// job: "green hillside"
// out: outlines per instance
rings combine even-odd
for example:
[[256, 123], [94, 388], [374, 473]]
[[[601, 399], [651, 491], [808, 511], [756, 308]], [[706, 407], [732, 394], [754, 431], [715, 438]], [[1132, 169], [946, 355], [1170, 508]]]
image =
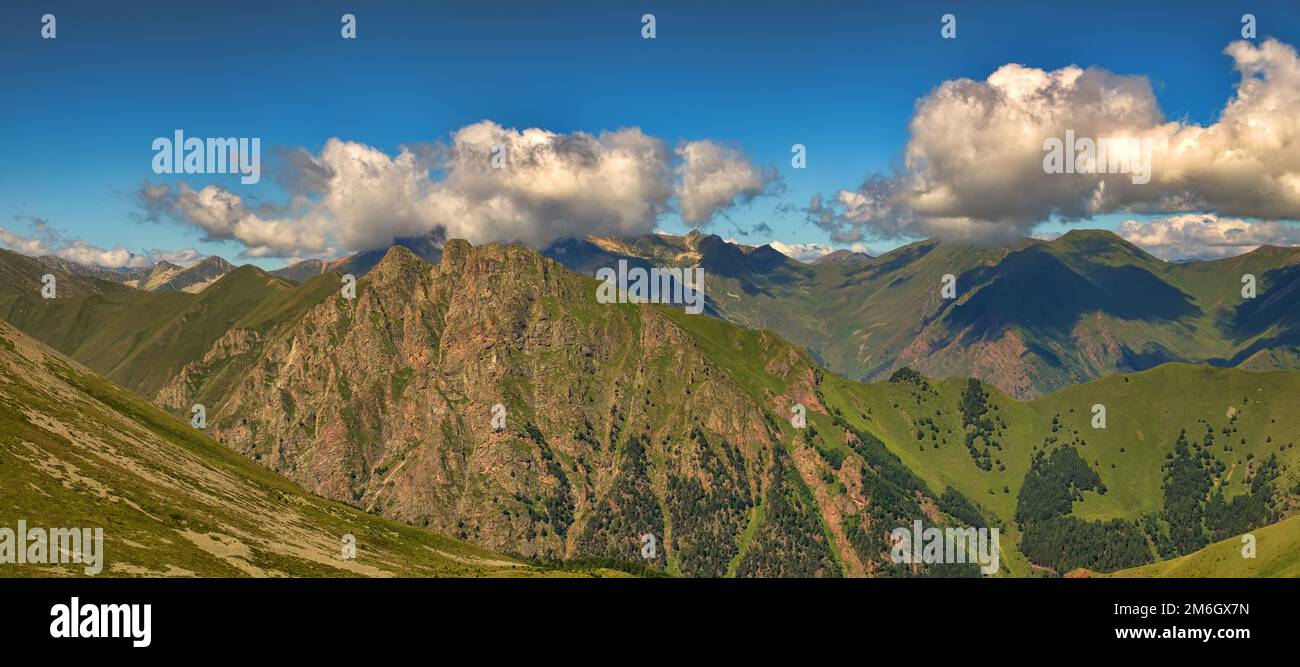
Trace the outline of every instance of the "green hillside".
[[[1270, 456], [1278, 460], [1269, 511], [1259, 510], [1254, 521], [1268, 523], [1289, 511], [1300, 492], [1300, 416], [1294, 412], [1294, 398], [1300, 390], [1300, 373], [1292, 371], [1263, 373], [1171, 363], [1142, 373], [1110, 377], [1027, 402], [1017, 401], [990, 387], [984, 387], [989, 429], [965, 423], [962, 405], [971, 385], [964, 379], [883, 382], [864, 386], [828, 376], [821, 393], [838, 399], [849, 419], [880, 436], [905, 463], [935, 489], [952, 487], [996, 516], [1019, 541], [1023, 536], [1017, 526], [1017, 507], [1036, 453], [1071, 448], [1099, 480], [1098, 488], [1079, 491], [1075, 500], [1065, 505], [1067, 515], [1090, 524], [1068, 528], [1088, 531], [1106, 521], [1121, 520], [1135, 525], [1154, 520], [1153, 533], [1169, 532], [1166, 518], [1167, 466], [1173, 462], [1180, 434], [1185, 433], [1190, 457], [1203, 456], [1217, 468], [1204, 472], [1207, 488], [1200, 494], [1201, 508], [1190, 510], [1210, 516], [1213, 498], [1221, 491], [1224, 504], [1242, 502], [1226, 513], [1250, 522], [1255, 515], [1245, 510], [1255, 482]], [[1106, 405], [1106, 428], [1092, 429], [1092, 405]], [[1151, 559], [1158, 555], [1157, 536], [1144, 534]], [[1193, 534], [1181, 551], [1165, 551], [1166, 557], [1201, 547]], [[1219, 539], [1208, 527], [1203, 540]], [[965, 446], [968, 434], [974, 438], [973, 448]], [[1032, 496], [1031, 507], [1043, 499]], [[1220, 530], [1236, 530], [1225, 523]]]
[[110, 292], [124, 291], [128, 288], [110, 281], [69, 271], [62, 267], [48, 265], [34, 258], [12, 251], [0, 248], [0, 298], [7, 296], [27, 296], [39, 299], [43, 287], [42, 276], [48, 273], [56, 277], [56, 297], [65, 298]]
[[1188, 555], [1171, 560], [1113, 573], [1114, 577], [1171, 577], [1188, 578], [1211, 577], [1225, 578], [1246, 577], [1300, 577], [1300, 516], [1294, 516], [1281, 522], [1252, 531], [1251, 535], [1255, 538], [1255, 558], [1243, 558], [1244, 544], [1240, 536], [1231, 537]]
[[121, 385], [150, 397], [187, 364], [195, 361], [233, 328], [263, 329], [290, 318], [338, 288], [337, 274], [326, 274], [299, 288], [248, 264], [229, 272], [197, 294], [174, 291], [153, 292], [123, 288], [105, 293], [47, 300], [28, 296], [0, 296], [0, 317], [15, 326]]
[[28, 296], [0, 296], [0, 317], [54, 348], [77, 359], [101, 374], [108, 375], [162, 322], [170, 320], [196, 299], [196, 295], [179, 292], [153, 293], [130, 289], [122, 291], [49, 300]]

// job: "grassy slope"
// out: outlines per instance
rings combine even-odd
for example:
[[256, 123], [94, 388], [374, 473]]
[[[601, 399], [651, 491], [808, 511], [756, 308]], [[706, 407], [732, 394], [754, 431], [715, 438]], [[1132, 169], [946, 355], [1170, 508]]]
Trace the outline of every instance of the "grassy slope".
[[1078, 230], [1043, 246], [1082, 273], [1101, 267], [1139, 267], [1184, 294], [1195, 308], [1194, 312], [1178, 319], [1178, 327], [1160, 320], [1126, 320], [1114, 317], [1102, 318], [1111, 333], [1124, 341], [1141, 341], [1162, 346], [1182, 358], [1207, 360], [1226, 359], [1253, 341], [1253, 337], [1240, 337], [1228, 325], [1242, 303], [1240, 277], [1248, 272], [1257, 276], [1259, 299], [1268, 299], [1271, 288], [1286, 287], [1270, 283], [1270, 278], [1300, 260], [1300, 255], [1293, 250], [1266, 246], [1249, 253], [1219, 260], [1182, 263], [1167, 263], [1115, 238], [1111, 233], [1094, 230]]
[[[1247, 490], [1241, 475], [1252, 453], [1256, 461], [1275, 452], [1284, 465], [1282, 489], [1293, 492], [1300, 469], [1300, 449], [1285, 446], [1300, 439], [1300, 415], [1294, 412], [1294, 398], [1300, 391], [1300, 372], [1284, 371], [1262, 373], [1179, 364], [1167, 364], [1143, 373], [1112, 377], [1069, 388], [1034, 401], [1018, 402], [986, 386], [1007, 425], [1002, 452], [993, 452], [1007, 468], [985, 472], [976, 467], [963, 444], [959, 403], [965, 380], [930, 381], [935, 393], [922, 392], [910, 383], [857, 384], [829, 375], [822, 392], [833, 402], [844, 406], [850, 422], [864, 424], [936, 491], [951, 486], [995, 514], [1013, 530], [1016, 499], [1033, 452], [1051, 432], [1052, 417], [1060, 415], [1060, 438], [1067, 442], [1074, 430], [1087, 443], [1078, 450], [1108, 488], [1107, 494], [1085, 493], [1085, 500], [1075, 504], [1074, 515], [1090, 520], [1117, 518], [1133, 519], [1161, 509], [1164, 454], [1170, 452], [1181, 428], [1198, 441], [1206, 427], [1197, 419], [1208, 419], [1217, 437], [1212, 451], [1229, 466], [1228, 498]], [[918, 442], [913, 418], [932, 417], [948, 441], [935, 448], [929, 435]], [[1091, 429], [1091, 406], [1098, 403], [1107, 405], [1107, 429]], [[1240, 413], [1230, 437], [1221, 434], [1230, 407]], [[1225, 452], [1223, 446], [1230, 439], [1234, 451]]]
[[[1161, 468], [1166, 452], [1170, 452], [1181, 428], [1198, 439], [1205, 429], [1196, 419], [1208, 419], [1217, 433], [1228, 423], [1226, 412], [1232, 406], [1241, 413], [1232, 436], [1234, 452], [1222, 452], [1225, 436], [1217, 435], [1215, 452], [1230, 468], [1243, 466], [1249, 453], [1259, 458], [1273, 452], [1294, 468], [1300, 457], [1300, 448], [1282, 449], [1289, 442], [1300, 440], [1300, 416], [1293, 411], [1293, 398], [1300, 389], [1300, 372], [1257, 373], [1170, 363], [1143, 373], [1112, 377], [1081, 385], [1029, 402], [1017, 402], [1000, 394], [994, 399], [1008, 424], [1002, 458], [1006, 472], [977, 470], [960, 441], [959, 395], [965, 382], [956, 380], [933, 382], [940, 396], [924, 398], [918, 407], [912, 385], [856, 385], [851, 392], [856, 400], [872, 409], [871, 426], [912, 469], [937, 484], [951, 485], [1008, 520], [1014, 512], [1015, 496], [1034, 450], [1051, 431], [1052, 416], [1060, 415], [1063, 433], [1076, 430], [1086, 443], [1079, 451], [1097, 470], [1109, 490], [1106, 496], [1090, 496], [1076, 507], [1075, 514], [1088, 519], [1132, 518], [1161, 508]], [[948, 443], [935, 450], [929, 437], [923, 450], [917, 446], [911, 415], [933, 415], [935, 408], [942, 412], [935, 422], [955, 430]], [[1090, 428], [1091, 406], [1098, 403], [1108, 406], [1108, 422], [1105, 430]], [[1243, 490], [1235, 483], [1229, 487], [1229, 497]], [[1001, 493], [1002, 485], [1009, 486], [1010, 494]]]
[[[1293, 489], [1300, 449], [1285, 446], [1300, 439], [1300, 415], [1294, 411], [1294, 398], [1300, 390], [1300, 373], [1281, 371], [1262, 373], [1172, 363], [1149, 371], [1125, 377], [1111, 377], [1086, 385], [1071, 387], [1034, 403], [1059, 412], [1070, 406], [1077, 410], [1065, 423], [1082, 431], [1088, 443], [1085, 457], [1090, 464], [1100, 460], [1099, 474], [1111, 490], [1106, 496], [1089, 496], [1075, 511], [1085, 518], [1131, 517], [1160, 509], [1160, 464], [1171, 449], [1180, 429], [1186, 428], [1189, 439], [1199, 439], [1205, 434], [1205, 425], [1196, 420], [1207, 419], [1217, 439], [1212, 450], [1229, 468], [1229, 484], [1225, 492], [1229, 498], [1246, 490], [1242, 475], [1251, 455], [1260, 460], [1275, 452], [1290, 472], [1290, 482], [1282, 488]], [[1104, 431], [1088, 428], [1088, 409], [1094, 402], [1108, 405], [1108, 426]], [[1222, 428], [1229, 425], [1229, 409], [1239, 414], [1232, 435], [1222, 435]], [[1224, 450], [1225, 443], [1232, 446], [1230, 453]]]
[[199, 358], [220, 338], [232, 328], [246, 328], [263, 332], [296, 316], [338, 289], [338, 275], [330, 272], [298, 286], [248, 265], [235, 269], [197, 295], [174, 291], [152, 292], [128, 290], [51, 300], [28, 297], [0, 296], [0, 318], [121, 385], [148, 397], [189, 362]]
[[245, 265], [229, 273], [201, 292], [191, 304], [156, 323], [109, 373], [109, 378], [146, 396], [151, 395], [186, 364], [200, 357], [239, 320], [260, 305], [276, 299], [277, 293], [294, 291], [291, 283], [271, 276], [251, 265]]
[[1256, 540], [1256, 558], [1242, 558], [1243, 543], [1239, 536], [1227, 539], [1190, 554], [1174, 559], [1114, 573], [1115, 577], [1178, 577], [1183, 578], [1206, 577], [1300, 577], [1300, 516], [1294, 516], [1278, 523], [1252, 531]]
[[110, 292], [124, 291], [129, 288], [107, 280], [75, 274], [59, 268], [51, 267], [36, 259], [10, 250], [0, 249], [0, 295], [40, 297], [40, 292], [43, 286], [42, 276], [47, 273], [55, 276], [57, 297], [64, 298]]
[[[233, 452], [130, 393], [93, 374], [4, 324], [0, 326], [0, 525], [14, 528], [19, 518], [40, 527], [100, 526], [105, 530], [105, 576], [205, 575], [209, 576], [513, 576], [548, 573], [470, 545], [361, 512], [341, 504], [316, 497]], [[0, 565], [2, 576], [80, 576], [80, 566]], [[343, 534], [355, 534], [359, 551], [356, 560], [339, 559]]]

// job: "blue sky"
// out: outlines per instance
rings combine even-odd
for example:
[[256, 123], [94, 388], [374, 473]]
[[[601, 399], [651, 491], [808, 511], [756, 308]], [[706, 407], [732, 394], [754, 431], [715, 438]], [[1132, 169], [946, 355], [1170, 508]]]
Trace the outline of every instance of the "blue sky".
[[[233, 241], [204, 241], [198, 229], [175, 223], [142, 222], [135, 194], [145, 181], [179, 181], [151, 172], [152, 140], [182, 127], [189, 136], [254, 136], [262, 138], [264, 163], [272, 160], [273, 146], [303, 147], [315, 153], [333, 136], [395, 153], [401, 145], [446, 139], [451, 131], [484, 119], [514, 128], [540, 127], [557, 132], [612, 130], [632, 126], [668, 141], [711, 139], [736, 145], [757, 163], [776, 165], [786, 183], [784, 193], [740, 205], [711, 224], [710, 231], [749, 242], [767, 241], [735, 232], [765, 221], [785, 243], [827, 242], [828, 236], [797, 212], [776, 213], [781, 202], [804, 206], [812, 195], [855, 187], [867, 176], [899, 162], [916, 102], [944, 81], [965, 77], [980, 81], [1007, 62], [1051, 70], [1073, 63], [1148, 77], [1166, 117], [1212, 124], [1238, 79], [1222, 49], [1240, 35], [1240, 14], [1256, 14], [1260, 33], [1294, 45], [1300, 38], [1300, 13], [1283, 3], [1159, 3], [1145, 9], [1132, 2], [1091, 2], [1072, 8], [992, 2], [566, 2], [562, 3], [336, 2], [110, 3], [18, 0], [0, 7], [0, 225], [21, 232], [31, 217], [100, 247], [123, 245], [133, 250], [189, 247], [234, 258], [242, 247]], [[220, 184], [255, 202], [287, 199], [272, 179], [241, 187], [236, 176], [185, 176], [190, 185]], [[339, 16], [350, 11], [358, 17], [358, 40], [339, 39]], [[958, 39], [939, 39], [940, 15], [951, 12], [958, 17]], [[57, 17], [57, 40], [40, 39], [40, 16], [48, 11]], [[808, 146], [808, 169], [790, 170], [790, 145]], [[640, 15], [656, 14], [657, 39], [640, 40]], [[1082, 226], [1113, 226], [1128, 215], [1110, 213]], [[680, 233], [685, 226], [670, 213], [659, 228]], [[868, 240], [877, 252], [904, 240]], [[284, 262], [266, 258], [257, 262], [271, 268]], [[1040, 231], [1062, 229], [1049, 221]]]

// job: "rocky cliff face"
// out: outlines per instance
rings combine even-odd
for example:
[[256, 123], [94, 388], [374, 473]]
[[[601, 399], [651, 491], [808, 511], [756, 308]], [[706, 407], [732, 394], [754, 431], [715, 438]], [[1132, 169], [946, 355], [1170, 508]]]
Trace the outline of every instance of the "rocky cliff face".
[[[206, 404], [210, 430], [220, 441], [324, 496], [506, 552], [546, 559], [603, 558], [632, 562], [646, 557], [669, 572], [695, 576], [827, 576], [880, 573], [889, 556], [882, 532], [934, 499], [879, 443], [860, 443], [838, 416], [826, 436], [795, 433], [788, 422], [791, 406], [801, 402], [827, 428], [833, 423], [819, 391], [822, 374], [806, 353], [768, 332], [747, 330], [666, 306], [600, 304], [595, 299], [597, 283], [525, 248], [450, 241], [436, 267], [395, 246], [358, 286], [354, 300], [337, 293], [264, 332], [233, 328], [157, 393], [154, 400], [186, 415], [192, 403]], [[847, 436], [854, 453], [831, 464], [816, 448]]]
[[[475, 547], [342, 506], [313, 495], [237, 455], [135, 395], [0, 321], [0, 504], [5, 524], [24, 519], [30, 526], [102, 527], [100, 547], [82, 552], [75, 546], [50, 552], [52, 562], [4, 563], [4, 577], [324, 577], [381, 577], [532, 576], [543, 572]], [[361, 554], [357, 558], [341, 557], [346, 535], [352, 535]]]
[[211, 256], [178, 270], [152, 274], [141, 288], [153, 291], [173, 291], [198, 292], [236, 268], [221, 257]]
[[[768, 415], [773, 397], [751, 394], [701, 350], [699, 341], [664, 307], [601, 305], [594, 300], [596, 283], [522, 248], [449, 242], [440, 265], [430, 266], [402, 247], [394, 247], [359, 286], [355, 300], [333, 297], [263, 340], [232, 332], [157, 394], [159, 402], [188, 412], [190, 397], [212, 391], [206, 383], [232, 366], [244, 369], [209, 406], [210, 429], [218, 439], [315, 491], [389, 516], [525, 555], [552, 558], [603, 556], [631, 561], [641, 555], [643, 534], [654, 535], [660, 564], [670, 552], [683, 574], [726, 574], [755, 508], [793, 466], [775, 454], [781, 435]], [[820, 545], [808, 574], [829, 574], [835, 569], [824, 537], [815, 522], [777, 527], [784, 539]], [[505, 406], [505, 428], [494, 429], [494, 405]], [[806, 357], [783, 363], [786, 373], [805, 366]]]

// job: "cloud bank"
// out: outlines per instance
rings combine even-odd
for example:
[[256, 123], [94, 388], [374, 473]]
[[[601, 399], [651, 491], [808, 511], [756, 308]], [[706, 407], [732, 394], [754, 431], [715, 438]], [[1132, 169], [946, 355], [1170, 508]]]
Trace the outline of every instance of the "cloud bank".
[[[1300, 60], [1292, 46], [1270, 39], [1258, 44], [1237, 40], [1224, 49], [1240, 76], [1239, 86], [1212, 125], [1166, 120], [1146, 77], [1118, 75], [1104, 70], [1072, 66], [1050, 71], [1013, 64], [1004, 65], [983, 81], [964, 79], [945, 82], [918, 102], [902, 164], [895, 174], [870, 176], [857, 188], [811, 199], [806, 218], [838, 242], [932, 236], [972, 243], [1001, 243], [1029, 234], [1036, 225], [1049, 219], [1084, 220], [1098, 214], [1120, 212], [1167, 214], [1208, 213], [1235, 218], [1300, 219], [1300, 79]], [[1046, 174], [1043, 167], [1045, 139], [1063, 137], [1068, 129], [1080, 137], [1150, 140], [1152, 162], [1150, 183], [1135, 184], [1129, 174]]]
[[88, 266], [109, 269], [133, 269], [150, 267], [163, 260], [178, 264], [185, 263], [201, 258], [202, 254], [192, 248], [173, 251], [155, 250], [138, 254], [124, 247], [102, 248], [80, 239], [68, 238], [61, 232], [49, 226], [47, 222], [38, 218], [29, 218], [31, 234], [22, 234], [5, 227], [0, 227], [0, 246], [34, 257], [51, 256]]
[[474, 243], [517, 242], [539, 247], [561, 237], [637, 235], [653, 231], [662, 215], [676, 209], [690, 226], [706, 226], [731, 207], [776, 190], [781, 183], [773, 170], [756, 166], [738, 150], [709, 140], [681, 142], [671, 153], [663, 141], [634, 128], [590, 134], [584, 132], [560, 133], [534, 128], [520, 131], [485, 120], [456, 130], [445, 144], [401, 148], [396, 155], [356, 142], [331, 138], [317, 155], [302, 149], [284, 150], [273, 174], [292, 198], [285, 206], [250, 207], [242, 197], [213, 184], [196, 190], [183, 183], [177, 186], [146, 184], [137, 195], [150, 219], [171, 218], [200, 229], [208, 240], [233, 240], [242, 244], [248, 257], [296, 257], [380, 248], [398, 238], [424, 235], [440, 228], [449, 238], [464, 238]]
[[1249, 222], [1238, 219], [1221, 218], [1212, 214], [1185, 214], [1147, 222], [1128, 220], [1121, 224], [1117, 232], [1128, 241], [1142, 247], [1156, 256], [1168, 260], [1218, 259], [1252, 251], [1263, 245], [1290, 246], [1300, 245], [1300, 228], [1293, 225], [1276, 222]]

